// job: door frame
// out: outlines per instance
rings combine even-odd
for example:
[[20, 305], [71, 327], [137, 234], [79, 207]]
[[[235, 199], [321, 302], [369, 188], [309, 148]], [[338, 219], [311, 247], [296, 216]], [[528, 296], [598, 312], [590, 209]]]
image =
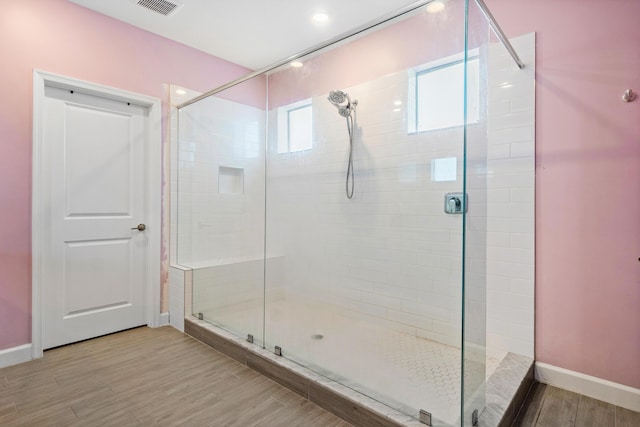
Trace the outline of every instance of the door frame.
[[49, 231], [48, 222], [51, 216], [50, 207], [45, 203], [48, 196], [44, 191], [44, 160], [43, 156], [44, 140], [44, 129], [43, 115], [46, 86], [52, 86], [139, 105], [147, 108], [148, 114], [146, 123], [147, 143], [145, 150], [145, 195], [144, 212], [148, 243], [145, 262], [146, 266], [144, 290], [144, 307], [146, 323], [150, 327], [160, 327], [161, 259], [161, 196], [162, 174], [161, 99], [34, 69], [33, 74], [33, 122], [32, 167], [32, 355], [34, 359], [43, 357], [42, 325], [43, 311], [42, 290], [46, 259], [45, 254], [46, 236]]

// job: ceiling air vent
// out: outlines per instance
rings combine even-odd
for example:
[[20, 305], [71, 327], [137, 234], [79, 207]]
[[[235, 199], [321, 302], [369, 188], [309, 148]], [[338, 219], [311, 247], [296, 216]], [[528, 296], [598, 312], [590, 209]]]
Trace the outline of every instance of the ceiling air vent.
[[135, 3], [140, 6], [165, 16], [167, 16], [177, 11], [182, 5], [177, 3], [172, 2], [167, 0], [134, 0]]

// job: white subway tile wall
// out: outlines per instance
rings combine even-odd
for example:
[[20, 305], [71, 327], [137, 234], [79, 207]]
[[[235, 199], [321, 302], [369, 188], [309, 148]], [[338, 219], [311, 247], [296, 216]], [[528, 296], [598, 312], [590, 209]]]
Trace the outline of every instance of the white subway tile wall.
[[177, 237], [177, 262], [182, 265], [193, 266], [221, 264], [258, 259], [262, 257], [264, 243], [264, 110], [214, 97], [210, 97], [180, 110], [177, 152], [177, 227], [180, 231]]
[[[332, 303], [375, 322], [410, 335], [427, 338], [459, 347], [461, 336], [461, 285], [462, 216], [444, 214], [444, 193], [462, 191], [463, 131], [459, 128], [409, 134], [407, 127], [408, 72], [403, 71], [363, 84], [343, 89], [358, 101], [354, 139], [355, 196], [349, 200], [345, 193], [349, 140], [346, 121], [326, 99], [327, 93], [312, 97], [314, 124], [314, 144], [311, 150], [288, 154], [276, 154], [276, 109], [269, 112], [269, 141], [267, 177], [267, 253], [282, 253], [285, 260], [285, 294], [296, 300], [318, 300]], [[456, 162], [448, 168], [456, 173], [447, 180], [433, 180], [432, 164], [435, 159], [452, 159]]]
[[518, 69], [505, 49], [500, 45], [494, 44], [489, 46], [489, 64], [488, 177], [488, 189], [487, 314], [487, 353], [495, 356], [505, 352], [512, 352], [534, 358], [534, 293], [535, 163], [535, 33], [530, 33], [510, 40], [526, 66], [523, 70]]

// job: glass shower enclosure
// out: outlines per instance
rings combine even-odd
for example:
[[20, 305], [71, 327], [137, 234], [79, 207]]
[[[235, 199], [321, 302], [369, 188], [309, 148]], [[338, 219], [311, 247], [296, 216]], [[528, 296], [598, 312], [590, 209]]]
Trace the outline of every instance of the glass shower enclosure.
[[448, 0], [437, 14], [424, 1], [319, 48], [312, 48], [295, 59], [234, 82], [179, 108], [178, 140], [177, 263], [193, 269], [192, 313], [216, 325], [423, 422], [430, 418], [433, 425], [471, 425], [484, 408], [485, 354], [487, 46], [490, 26], [474, 1]]

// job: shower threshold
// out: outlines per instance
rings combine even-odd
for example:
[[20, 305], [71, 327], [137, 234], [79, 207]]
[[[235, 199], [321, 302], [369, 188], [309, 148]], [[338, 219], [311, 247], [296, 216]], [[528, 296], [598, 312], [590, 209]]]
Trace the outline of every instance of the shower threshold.
[[[397, 426], [424, 427], [417, 419], [384, 404], [284, 357], [277, 356], [273, 353], [196, 317], [190, 316], [185, 318], [185, 333], [287, 387], [313, 403], [318, 405], [357, 426]], [[480, 416], [479, 425], [485, 427], [510, 425], [517, 413], [533, 381], [533, 359], [508, 353], [487, 381], [487, 406]], [[434, 421], [434, 426], [444, 426], [449, 424]]]

